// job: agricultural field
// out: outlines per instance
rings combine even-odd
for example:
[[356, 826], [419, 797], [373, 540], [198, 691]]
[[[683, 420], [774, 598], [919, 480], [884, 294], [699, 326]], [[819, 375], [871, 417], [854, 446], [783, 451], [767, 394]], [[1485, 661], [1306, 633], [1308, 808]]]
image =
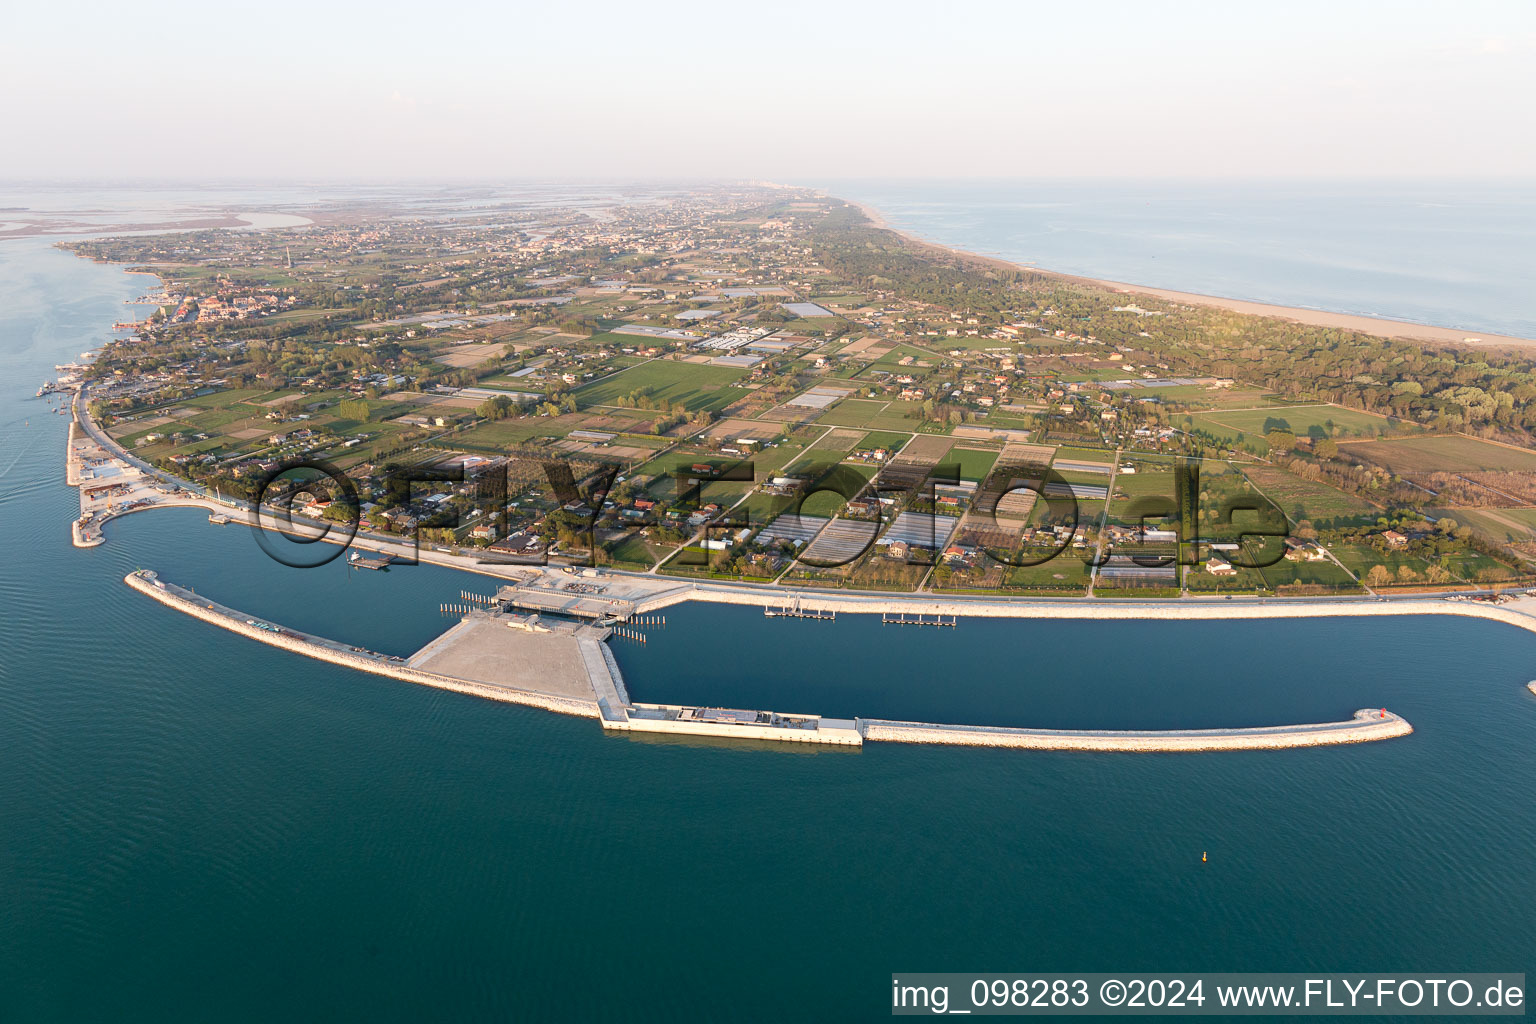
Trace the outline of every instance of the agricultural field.
[[1536, 508], [1439, 508], [1431, 510], [1431, 514], [1450, 518], [1461, 524], [1470, 526], [1496, 542], [1518, 545], [1536, 545]]
[[889, 403], [884, 410], [874, 416], [865, 425], [876, 429], [938, 434], [946, 433], [948, 428], [944, 425], [926, 421], [922, 411], [922, 403], [897, 400]]
[[855, 446], [861, 449], [885, 448], [892, 452], [899, 450], [910, 441], [913, 435], [904, 432], [884, 431], [871, 431]]
[[1281, 468], [1267, 465], [1244, 465], [1241, 470], [1256, 489], [1282, 509], [1293, 523], [1307, 518], [1315, 521], [1372, 517], [1380, 513], [1380, 507], [1364, 499], [1333, 487], [1326, 483], [1305, 480]]
[[587, 384], [572, 393], [583, 407], [611, 404], [637, 390], [645, 390], [649, 398], [657, 402], [680, 403], [689, 411], [707, 410], [718, 411], [743, 396], [742, 390], [730, 386], [747, 374], [744, 369], [670, 360], [652, 360]]
[[1070, 548], [1057, 556], [1041, 564], [1032, 566], [1008, 567], [1005, 574], [1006, 586], [1011, 589], [1037, 590], [1066, 593], [1085, 593], [1092, 573], [1081, 552]]
[[577, 416], [536, 417], [484, 422], [454, 436], [453, 444], [477, 451], [500, 451], [544, 437], [563, 437], [572, 430], [582, 428], [584, 422]]
[[1511, 471], [1536, 472], [1536, 451], [1508, 446], [1461, 435], [1437, 435], [1410, 439], [1342, 444], [1341, 449], [1348, 454], [1358, 456], [1380, 466], [1397, 475], [1412, 479], [1432, 472], [1487, 471]]
[[889, 403], [883, 400], [844, 399], [818, 417], [817, 422], [824, 425], [847, 426], [855, 427], [871, 425], [872, 421], [881, 414]]
[[1233, 443], [1241, 443], [1245, 438], [1260, 441], [1272, 430], [1288, 430], [1298, 437], [1333, 437], [1338, 440], [1353, 437], [1374, 437], [1383, 432], [1401, 432], [1418, 430], [1413, 423], [1331, 405], [1279, 406], [1257, 409], [1228, 409], [1197, 413], [1191, 417], [1195, 427]]
[[958, 464], [960, 480], [978, 482], [984, 480], [996, 462], [1000, 452], [995, 450], [988, 450], [957, 446], [951, 448], [941, 461], [947, 464]]
[[1060, 380], [1067, 382], [1082, 382], [1115, 381], [1125, 379], [1133, 374], [1128, 373], [1124, 367], [1119, 365], [1110, 365], [1102, 367], [1078, 367], [1068, 372], [1060, 373]]
[[1029, 417], [1012, 413], [995, 407], [985, 416], [985, 424], [991, 428], [1021, 430], [1031, 430], [1036, 426], [1035, 422]]
[[1067, 446], [1060, 446], [1056, 448], [1054, 458], [1072, 461], [1090, 462], [1111, 465], [1115, 462], [1116, 454], [1113, 450], [1098, 448], [1091, 448]]
[[[1151, 470], [1141, 466], [1135, 474], [1116, 473], [1113, 487], [1116, 500], [1132, 500], [1150, 496], [1165, 498], [1171, 501], [1176, 500], [1175, 482], [1177, 477], [1172, 468]], [[1100, 479], [1101, 484], [1108, 482], [1108, 476]], [[1087, 482], [1083, 475], [1077, 474], [1078, 478]]]
[[238, 403], [261, 404], [267, 401], [285, 398], [290, 396], [296, 400], [306, 397], [301, 393], [292, 390], [244, 389], [227, 389], [182, 400], [179, 404], [183, 406], [192, 406], [205, 409], [218, 409]]
[[1267, 402], [1282, 403], [1283, 399], [1265, 392], [1248, 390], [1238, 391], [1228, 388], [1214, 388], [1201, 385], [1176, 385], [1154, 389], [1150, 392], [1165, 401], [1181, 403], [1197, 409], [1246, 408], [1263, 404]]

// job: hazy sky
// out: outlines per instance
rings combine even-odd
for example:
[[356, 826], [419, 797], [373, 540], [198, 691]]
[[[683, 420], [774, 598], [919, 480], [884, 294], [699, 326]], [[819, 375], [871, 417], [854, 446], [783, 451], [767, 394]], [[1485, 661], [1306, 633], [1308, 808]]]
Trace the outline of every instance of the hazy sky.
[[492, 3], [148, 2], [104, 4], [11, 3], [0, 18], [0, 177], [338, 178], [719, 177], [806, 181], [848, 176], [1397, 177], [1536, 176], [1536, 4], [1527, 0], [1435, 2], [1131, 3], [681, 3]]

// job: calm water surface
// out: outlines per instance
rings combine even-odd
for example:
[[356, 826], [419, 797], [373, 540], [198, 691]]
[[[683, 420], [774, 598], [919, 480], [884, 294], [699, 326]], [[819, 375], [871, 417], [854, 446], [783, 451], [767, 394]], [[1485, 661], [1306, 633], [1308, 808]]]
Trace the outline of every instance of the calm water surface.
[[1438, 182], [1380, 185], [1352, 183], [1258, 184], [927, 180], [923, 181], [838, 181], [824, 185], [829, 192], [874, 205], [891, 224], [938, 243], [1032, 264], [1044, 269], [1168, 289], [1536, 339], [1536, 307], [1531, 298], [1536, 275], [1536, 190], [1529, 183], [1509, 184]]

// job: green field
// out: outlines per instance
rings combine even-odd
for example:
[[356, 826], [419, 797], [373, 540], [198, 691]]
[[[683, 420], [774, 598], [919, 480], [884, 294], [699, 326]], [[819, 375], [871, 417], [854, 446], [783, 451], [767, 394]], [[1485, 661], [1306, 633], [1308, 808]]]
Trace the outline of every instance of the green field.
[[[222, 408], [237, 403], [243, 402], [272, 400], [287, 394], [298, 394], [296, 389], [288, 389], [275, 391], [267, 389], [228, 389], [187, 399], [177, 404], [209, 409]], [[306, 402], [317, 400], [310, 396], [302, 396], [301, 400]]]
[[1086, 590], [1090, 577], [1090, 570], [1080, 552], [1069, 549], [1039, 565], [1008, 568], [1005, 575], [1006, 587], [1015, 588], [1070, 592], [1082, 592]]
[[883, 447], [893, 452], [898, 450], [909, 441], [911, 435], [903, 432], [883, 431], [870, 431], [855, 447], [861, 449], [873, 449]]
[[824, 425], [851, 426], [868, 426], [871, 421], [881, 413], [887, 403], [882, 400], [845, 399], [830, 408], [817, 418], [817, 423]]
[[[930, 433], [946, 433], [948, 428], [940, 424], [926, 422], [922, 412], [922, 403], [898, 400], [890, 402], [886, 409], [869, 420], [866, 425], [876, 429]], [[827, 422], [824, 417], [819, 422]]]
[[948, 453], [939, 460], [941, 464], [960, 464], [960, 479], [968, 481], [980, 481], [986, 478], [996, 461], [1000, 453], [995, 451], [956, 447], [952, 447]]
[[741, 397], [744, 392], [729, 386], [747, 374], [743, 369], [667, 360], [653, 360], [601, 379], [577, 389], [573, 394], [582, 407], [609, 404], [640, 389], [645, 389], [653, 401], [682, 404], [689, 412], [704, 409], [717, 411]]
[[1416, 429], [1411, 423], [1332, 405], [1312, 405], [1308, 406], [1277, 406], [1273, 408], [1217, 411], [1198, 413], [1193, 416], [1195, 425], [1216, 436], [1240, 440], [1242, 435], [1261, 437], [1272, 430], [1288, 430], [1298, 437], [1372, 437], [1383, 431], [1398, 432]]
[[527, 417], [491, 422], [484, 422], [460, 434], [454, 435], [453, 444], [470, 448], [487, 449], [499, 449], [523, 444], [533, 439], [549, 436], [562, 436], [578, 426], [569, 417]]
[[1094, 462], [1112, 465], [1115, 461], [1115, 452], [1111, 450], [1068, 446], [1061, 446], [1056, 449], [1054, 458], [1073, 461]]
[[[1149, 495], [1163, 497], [1173, 500], [1176, 494], [1176, 475], [1171, 472], [1150, 472], [1139, 470], [1134, 474], [1117, 474], [1114, 479], [1114, 492], [1123, 495], [1128, 499], [1134, 499]], [[1108, 483], [1108, 476], [1100, 478], [1101, 483]], [[1080, 475], [1084, 482], [1091, 482]]]

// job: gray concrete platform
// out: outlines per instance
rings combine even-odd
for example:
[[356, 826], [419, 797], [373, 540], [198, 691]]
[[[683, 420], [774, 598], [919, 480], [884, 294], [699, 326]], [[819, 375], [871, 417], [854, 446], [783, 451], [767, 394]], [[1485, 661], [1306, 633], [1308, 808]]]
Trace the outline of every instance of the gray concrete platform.
[[568, 633], [538, 633], [510, 628], [505, 619], [471, 617], [458, 624], [411, 656], [406, 663], [415, 669], [496, 686], [528, 690], [584, 700], [596, 700], [577, 637]]

